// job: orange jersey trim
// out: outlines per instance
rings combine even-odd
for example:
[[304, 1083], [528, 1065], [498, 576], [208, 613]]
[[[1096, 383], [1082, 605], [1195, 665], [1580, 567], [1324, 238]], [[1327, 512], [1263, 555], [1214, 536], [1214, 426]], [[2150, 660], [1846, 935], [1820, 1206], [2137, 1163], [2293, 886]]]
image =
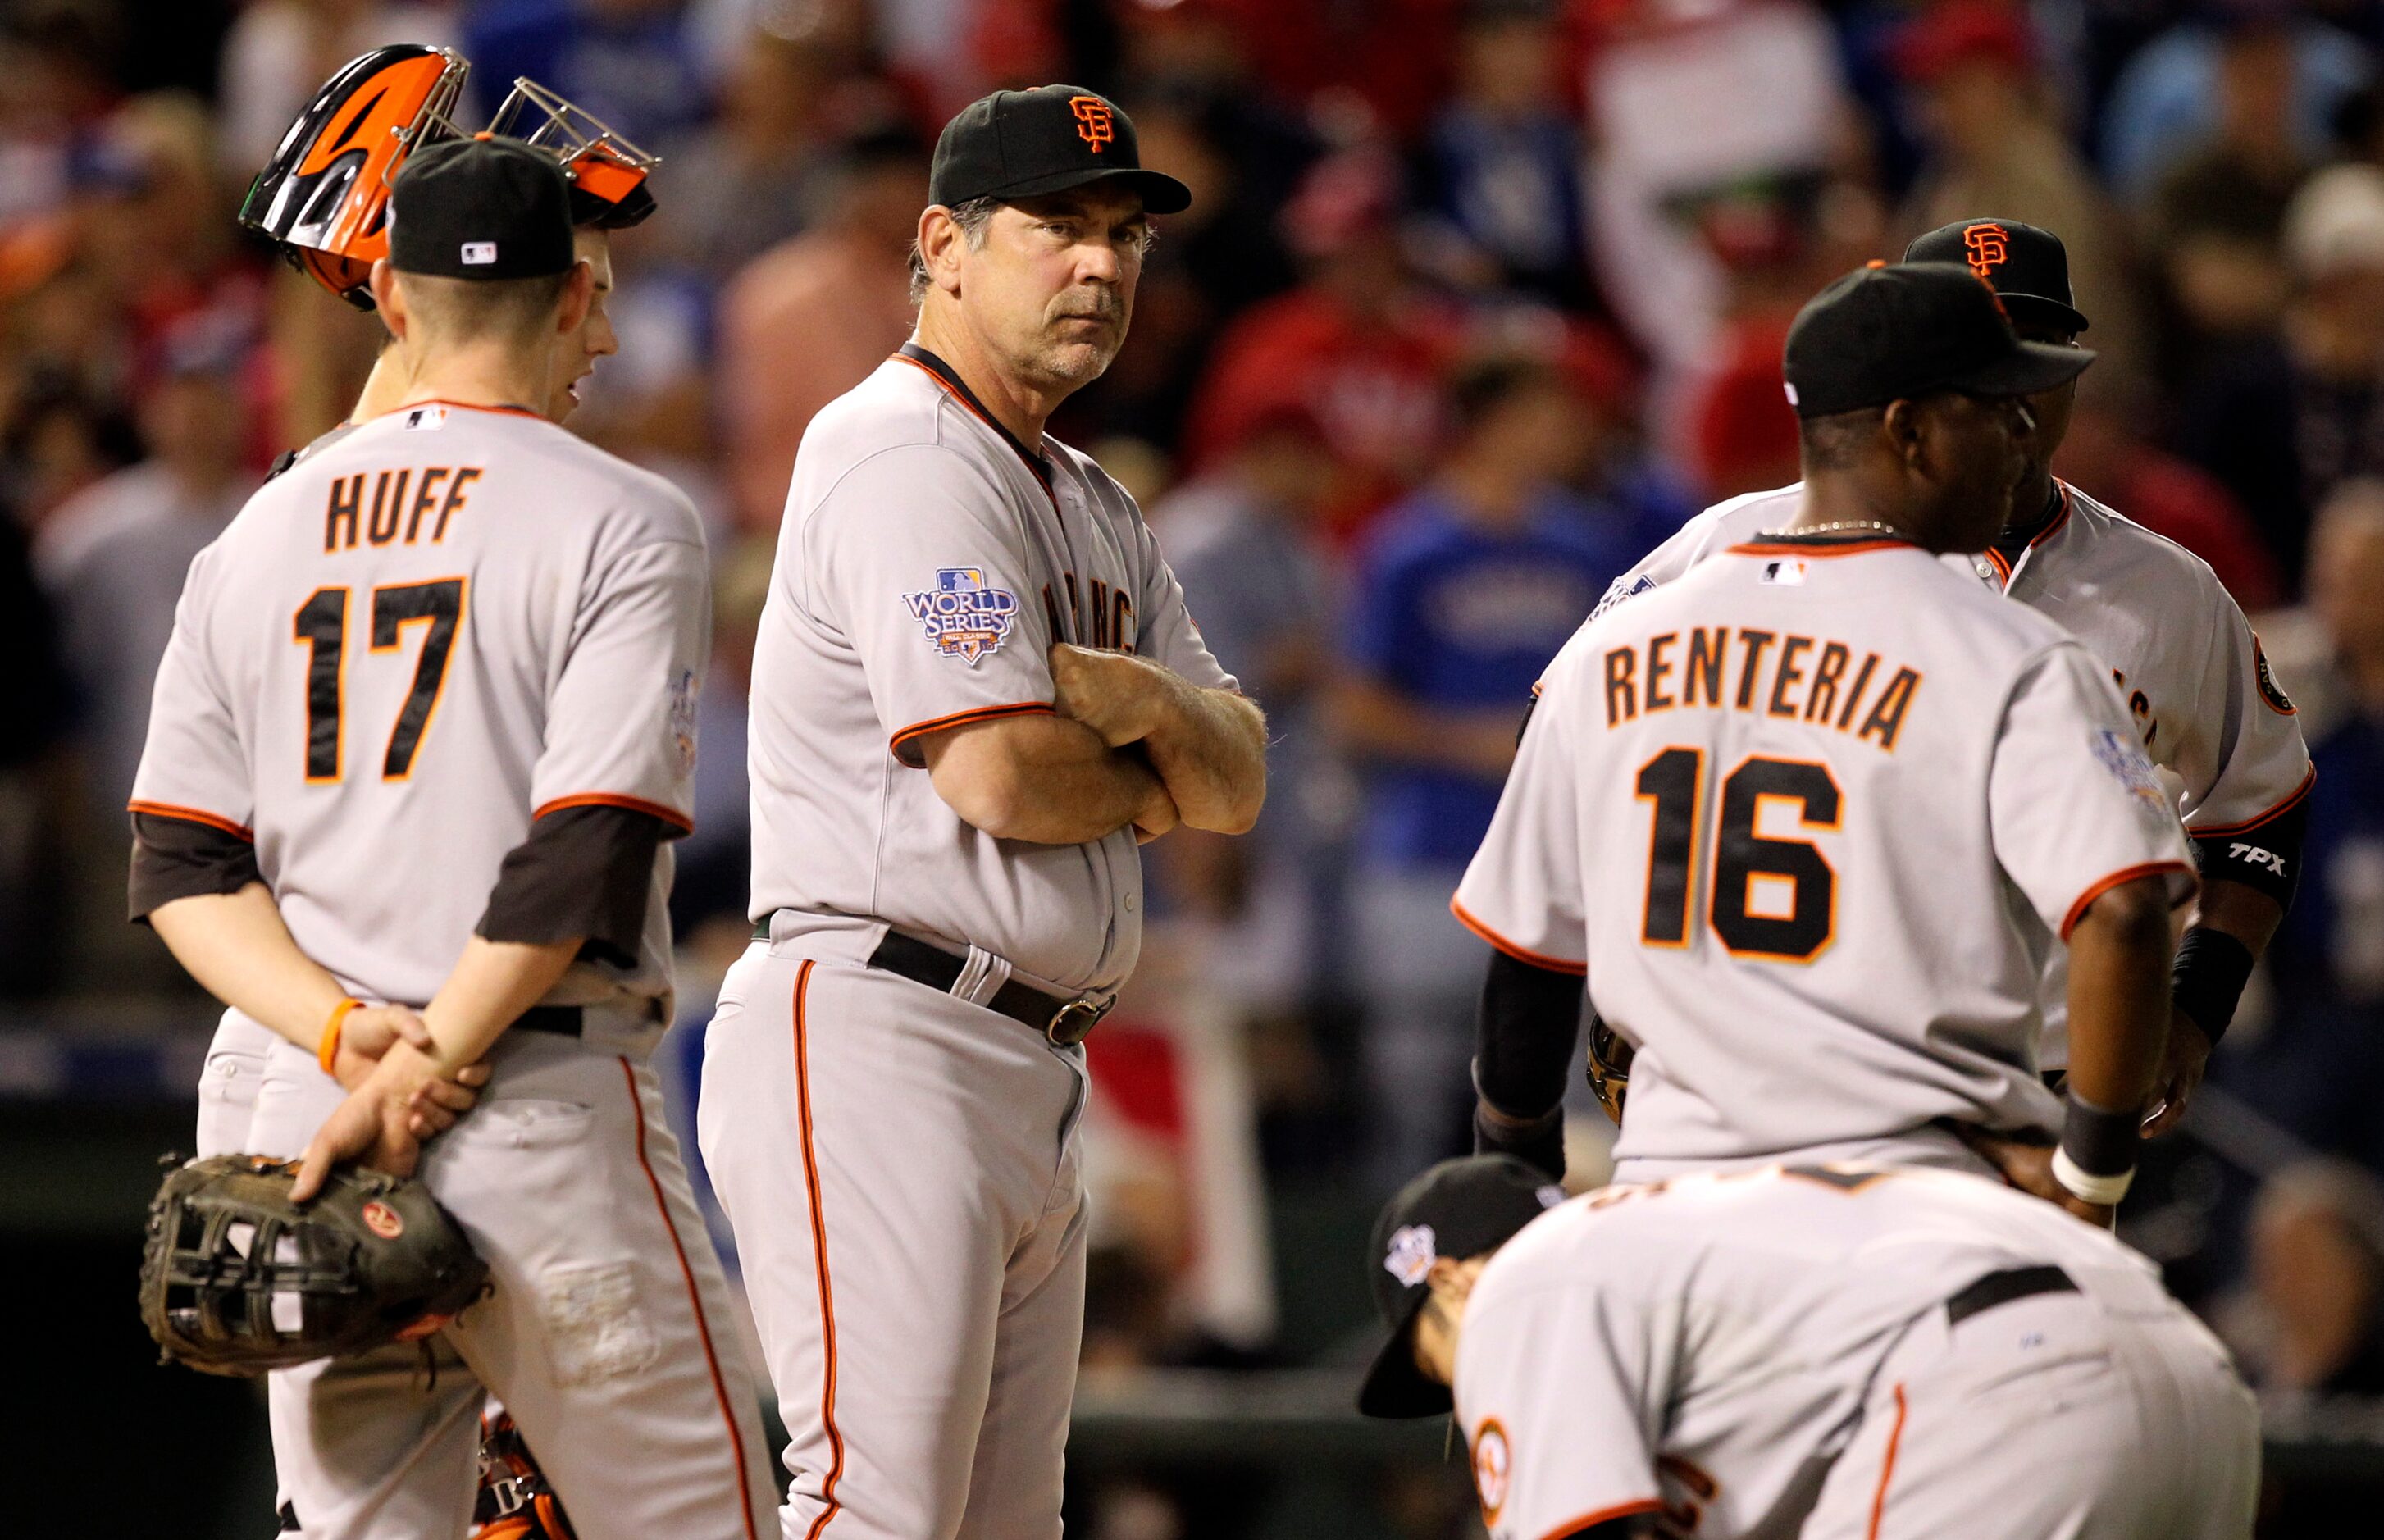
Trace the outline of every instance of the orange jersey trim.
[[168, 803], [134, 800], [127, 804], [129, 813], [171, 818], [212, 827], [231, 835], [242, 840], [254, 843], [254, 832], [250, 827], [212, 813]]
[[672, 1221], [667, 1201], [648, 1156], [645, 1109], [629, 1059], [619, 1058], [636, 1122], [636, 1151], [674, 1250], [692, 1306], [708, 1371], [735, 1459], [740, 1509], [746, 1540], [760, 1540], [751, 1501], [751, 1484], [746, 1452], [726, 1388], [699, 1288], [684, 1245]]
[[2314, 786], [2316, 772], [2313, 764], [2294, 789], [2268, 810], [2242, 822], [2231, 825], [2206, 826], [2187, 826], [2186, 833], [2190, 838], [2199, 839], [2246, 833], [2258, 828], [2282, 815], [2306, 798]]
[[1908, 1410], [1905, 1387], [1899, 1383], [1894, 1389], [1896, 1410], [1895, 1420], [1890, 1431], [1883, 1459], [1881, 1472], [1867, 1533], [1867, 1540], [1878, 1540], [1887, 1496]]
[[1818, 559], [1827, 559], [1894, 550], [1919, 550], [1914, 542], [1897, 538], [1885, 538], [1826, 544], [1812, 544], [1785, 540], [1759, 540], [1745, 542], [1726, 548], [1726, 554], [1758, 556], [1789, 556]]
[[1456, 898], [1452, 897], [1449, 906], [1452, 913], [1466, 928], [1496, 950], [1522, 962], [1543, 969], [1585, 978], [1586, 962], [1567, 961], [1540, 953], [1509, 941], [1467, 911]]
[[802, 1146], [810, 1220], [813, 1236], [816, 1275], [824, 1337], [824, 1363], [820, 1414], [831, 1448], [831, 1466], [821, 1486], [825, 1508], [806, 1533], [806, 1540], [816, 1540], [841, 1509], [834, 1495], [845, 1463], [844, 1443], [834, 1415], [838, 1363], [833, 1311], [831, 1278], [809, 1090], [807, 1042], [807, 987], [814, 963], [806, 960], [801, 965], [794, 987], [792, 1011], [799, 1126]]
[[1015, 716], [1057, 714], [1052, 704], [1037, 702], [1027, 702], [969, 709], [910, 726], [894, 734], [889, 740], [889, 750], [899, 757], [903, 747], [916, 739], [962, 726]]
[[685, 833], [691, 833], [694, 827], [691, 818], [665, 805], [625, 794], [589, 792], [554, 799], [537, 808], [532, 814], [534, 820], [557, 811], [579, 806], [612, 806], [648, 814], [670, 825]]
[[553, 419], [540, 413], [518, 405], [473, 404], [436, 398], [410, 403], [391, 409], [365, 421], [374, 421], [400, 412], [410, 411], [428, 406], [437, 406], [497, 415], [519, 416], [552, 425]]
[[2191, 865], [2180, 862], [2165, 861], [2138, 864], [2108, 875], [2095, 882], [2083, 891], [2069, 909], [2059, 929], [2060, 938], [2066, 942], [2089, 906], [2105, 893], [2117, 887], [2144, 876], [2167, 873], [2179, 873], [2196, 878], [2195, 886], [2170, 906], [2175, 908], [2191, 899], [2199, 887], [2198, 877]]
[[1546, 1533], [1540, 1540], [1571, 1540], [1601, 1525], [1619, 1520], [1658, 1511], [1663, 1507], [1660, 1498], [1649, 1497], [1619, 1504], [1566, 1521]]

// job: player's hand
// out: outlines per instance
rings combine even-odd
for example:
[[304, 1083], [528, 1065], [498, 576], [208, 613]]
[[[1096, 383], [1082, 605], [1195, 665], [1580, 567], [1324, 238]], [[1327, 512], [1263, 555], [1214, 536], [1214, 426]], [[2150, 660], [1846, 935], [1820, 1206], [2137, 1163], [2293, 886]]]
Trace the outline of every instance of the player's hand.
[[1159, 783], [1151, 799], [1135, 816], [1133, 823], [1137, 844], [1148, 844], [1175, 828], [1180, 821], [1180, 813], [1173, 798], [1166, 789], [1163, 783]]
[[1967, 1145], [1995, 1167], [2009, 1186], [2055, 1204], [2099, 1228], [2111, 1229], [2117, 1221], [2115, 1207], [2087, 1203], [2057, 1183], [2051, 1171], [2054, 1147], [2000, 1136], [1967, 1125], [1956, 1130]]
[[2151, 1112], [2142, 1130], [2147, 1137], [2165, 1134], [2179, 1124], [2204, 1078], [2213, 1046], [2207, 1037], [2188, 1015], [2172, 1010], [2163, 1062], [2157, 1080]]
[[1153, 664], [1129, 654], [1059, 643], [1049, 649], [1049, 659], [1055, 688], [1054, 710], [1060, 714], [1086, 725], [1113, 749], [1149, 737], [1157, 724], [1159, 707], [1167, 696], [1172, 677]]
[[344, 1089], [353, 1091], [361, 1086], [391, 1047], [401, 1041], [426, 1054], [435, 1051], [435, 1042], [418, 1012], [404, 1005], [363, 1005], [352, 1010], [343, 1021], [334, 1059], [333, 1074]]
[[407, 1045], [398, 1044], [386, 1052], [362, 1086], [351, 1093], [311, 1140], [301, 1161], [292, 1197], [302, 1203], [317, 1196], [335, 1166], [355, 1161], [398, 1176], [411, 1175], [419, 1159], [420, 1138], [412, 1129], [417, 1093], [428, 1080], [439, 1079], [433, 1062]]

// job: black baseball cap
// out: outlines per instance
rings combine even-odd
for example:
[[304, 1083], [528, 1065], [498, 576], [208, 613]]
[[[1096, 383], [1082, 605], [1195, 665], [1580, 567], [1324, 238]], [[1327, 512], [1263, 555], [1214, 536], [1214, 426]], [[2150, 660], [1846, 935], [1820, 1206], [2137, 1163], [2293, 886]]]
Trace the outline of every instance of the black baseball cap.
[[390, 205], [390, 262], [401, 272], [478, 280], [505, 280], [549, 276], [567, 271], [575, 262], [572, 205], [565, 176], [557, 160], [518, 140], [483, 136], [436, 143], [409, 156], [392, 183]]
[[1173, 215], [1190, 206], [1190, 190], [1175, 178], [1140, 168], [1136, 130], [1128, 116], [1106, 98], [1077, 86], [1052, 84], [1024, 91], [997, 91], [966, 106], [944, 127], [933, 156], [929, 190], [930, 203], [950, 207], [976, 198], [1024, 199], [1105, 180], [1122, 181], [1140, 192], [1147, 213]]
[[1990, 284], [2004, 300], [2005, 311], [2015, 325], [2032, 323], [2072, 333], [2087, 330], [2088, 318], [2075, 307], [2066, 249], [2060, 239], [2049, 230], [2016, 220], [1991, 217], [1961, 220], [1940, 227], [1915, 239], [1905, 251], [1904, 262], [1961, 263]]
[[1944, 262], [1869, 266], [1832, 281], [1802, 308], [1789, 330], [1782, 361], [1788, 397], [1800, 418], [1819, 417], [1948, 390], [1989, 398], [2029, 395], [2066, 383], [2093, 361], [2094, 353], [2080, 348], [2023, 342], [2015, 335], [1995, 292], [1967, 267]]
[[1450, 1390], [1425, 1378], [1414, 1361], [1409, 1330], [1429, 1297], [1428, 1273], [1438, 1259], [1459, 1260], [1495, 1250], [1567, 1195], [1544, 1174], [1512, 1156], [1476, 1156], [1440, 1162], [1414, 1179], [1395, 1197], [1377, 1219], [1372, 1239], [1369, 1274], [1378, 1311], [1391, 1333], [1361, 1385], [1357, 1409], [1366, 1416], [1407, 1418], [1449, 1413], [1453, 1406]]

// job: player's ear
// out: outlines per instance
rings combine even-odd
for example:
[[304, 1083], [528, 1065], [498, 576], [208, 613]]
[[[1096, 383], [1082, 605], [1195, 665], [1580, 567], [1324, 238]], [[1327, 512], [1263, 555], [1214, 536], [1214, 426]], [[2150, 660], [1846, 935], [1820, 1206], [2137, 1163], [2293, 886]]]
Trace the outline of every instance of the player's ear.
[[1927, 441], [1929, 434], [1929, 416], [1919, 402], [1910, 399], [1899, 399], [1890, 403], [1882, 414], [1881, 431], [1906, 470], [1918, 471], [1927, 456]]
[[592, 264], [584, 257], [576, 262], [567, 278], [559, 303], [555, 329], [558, 335], [569, 335], [585, 323], [593, 300], [594, 279]]
[[917, 244], [931, 286], [950, 292], [957, 288], [960, 255], [967, 237], [947, 206], [935, 204], [922, 213], [917, 230]]
[[369, 271], [367, 282], [378, 314], [391, 336], [402, 342], [405, 339], [409, 323], [403, 294], [399, 288], [395, 270], [385, 257], [374, 261]]

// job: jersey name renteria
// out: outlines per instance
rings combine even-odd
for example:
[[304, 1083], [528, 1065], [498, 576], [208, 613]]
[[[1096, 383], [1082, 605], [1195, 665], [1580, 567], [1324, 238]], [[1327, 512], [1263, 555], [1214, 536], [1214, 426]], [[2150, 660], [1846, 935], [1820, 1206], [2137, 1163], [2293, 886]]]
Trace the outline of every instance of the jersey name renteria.
[[1686, 706], [1727, 710], [1803, 721], [1845, 733], [1891, 752], [1924, 676], [1917, 669], [1831, 639], [1742, 627], [1717, 626], [1662, 632], [1642, 642], [1608, 649], [1601, 657], [1606, 726], [1612, 728], [1648, 714]]

